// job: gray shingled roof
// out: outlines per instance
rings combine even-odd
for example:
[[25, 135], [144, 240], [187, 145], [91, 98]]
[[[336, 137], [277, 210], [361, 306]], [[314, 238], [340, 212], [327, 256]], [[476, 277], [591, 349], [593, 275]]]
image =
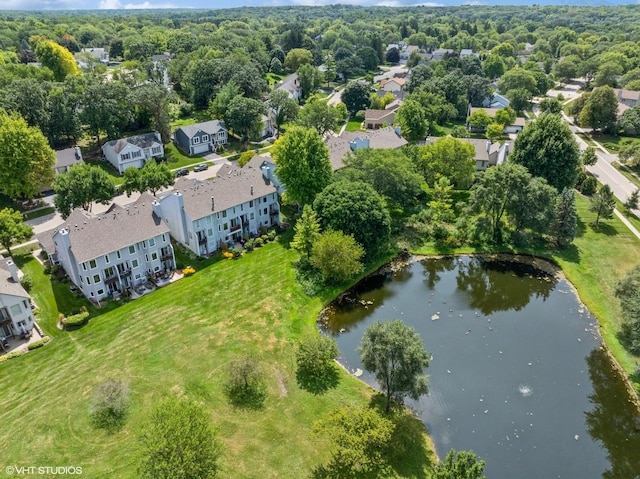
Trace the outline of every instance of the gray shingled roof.
[[[460, 140], [468, 143], [475, 147], [475, 153], [474, 160], [484, 160], [489, 161], [489, 155], [495, 153], [499, 152], [501, 144], [497, 142], [490, 144], [489, 152], [487, 149], [487, 142], [490, 140], [482, 139], [460, 138]], [[438, 141], [439, 137], [427, 137], [426, 139], [427, 143]]]
[[325, 143], [329, 150], [330, 161], [334, 171], [344, 167], [345, 166], [343, 161], [347, 153], [351, 152], [350, 142], [356, 139], [369, 139], [369, 147], [375, 149], [381, 149], [386, 148], [397, 149], [407, 144], [407, 141], [396, 133], [395, 129], [391, 127], [387, 127], [376, 130], [366, 132], [345, 132], [341, 135], [337, 137], [330, 137]]
[[144, 192], [136, 202], [124, 208], [114, 203], [104, 214], [91, 216], [78, 209], [74, 210], [63, 225], [38, 235], [38, 239], [48, 253], [52, 247], [53, 237], [56, 232], [62, 229], [68, 229], [72, 251], [76, 260], [80, 263], [90, 260], [164, 233], [169, 233], [169, 227], [157, 217], [153, 212], [151, 203], [155, 198], [149, 194]]
[[178, 128], [190, 139], [200, 131], [202, 131], [210, 135], [215, 134], [222, 130], [226, 130], [224, 122], [219, 120], [212, 120], [210, 121], [188, 125]]
[[11, 276], [10, 271], [6, 263], [10, 258], [5, 258], [0, 254], [0, 294], [29, 298], [29, 295], [19, 282], [14, 282]]
[[[203, 181], [190, 179], [183, 177], [176, 180], [173, 191], [179, 191], [183, 196], [184, 208], [191, 219], [196, 220], [212, 214], [211, 203], [211, 196], [215, 201], [215, 211], [222, 211], [227, 209], [278, 191], [274, 185], [266, 182], [259, 168], [246, 165], [243, 169], [231, 165], [225, 164], [220, 169], [214, 179]], [[251, 194], [251, 186], [253, 186], [253, 194]]]
[[[82, 162], [82, 156], [78, 147], [74, 147], [61, 150], [56, 150], [56, 162], [55, 167], [56, 169], [65, 167], [69, 167], [75, 164]], [[78, 148], [78, 150], [75, 149]]]
[[149, 133], [110, 141], [105, 144], [113, 148], [116, 153], [120, 153], [128, 144], [131, 144], [139, 147], [140, 148], [147, 148], [151, 147], [155, 143], [160, 143], [155, 133]]

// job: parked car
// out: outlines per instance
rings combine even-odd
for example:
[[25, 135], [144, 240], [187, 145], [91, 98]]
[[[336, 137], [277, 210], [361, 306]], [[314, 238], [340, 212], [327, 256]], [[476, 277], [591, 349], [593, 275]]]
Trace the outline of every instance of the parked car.
[[5, 337], [0, 337], [0, 342], [1, 342], [4, 349], [6, 350], [10, 348], [10, 345], [8, 341]]
[[208, 165], [203, 163], [196, 165], [193, 170], [195, 172], [199, 172], [203, 171], [208, 170]]
[[176, 171], [175, 176], [178, 177], [185, 176], [189, 174], [189, 170], [185, 168], [180, 168], [180, 169]]

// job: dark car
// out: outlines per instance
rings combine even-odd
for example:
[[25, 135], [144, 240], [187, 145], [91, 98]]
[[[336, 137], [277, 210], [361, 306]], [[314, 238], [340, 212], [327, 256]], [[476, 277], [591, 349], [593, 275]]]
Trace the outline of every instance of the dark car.
[[193, 170], [195, 172], [199, 172], [203, 171], [208, 170], [208, 165], [203, 163], [196, 165]]
[[177, 170], [175, 174], [176, 178], [177, 177], [185, 176], [189, 174], [189, 170], [185, 168], [180, 168], [182, 169]]

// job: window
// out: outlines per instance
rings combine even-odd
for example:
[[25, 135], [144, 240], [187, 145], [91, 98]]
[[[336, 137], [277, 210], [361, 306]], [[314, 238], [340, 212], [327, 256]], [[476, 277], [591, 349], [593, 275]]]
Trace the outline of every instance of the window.
[[162, 242], [164, 243], [166, 242], [166, 238], [165, 234], [162, 234]]
[[131, 159], [131, 155], [128, 153], [126, 153], [121, 155], [121, 160], [123, 161]]
[[21, 314], [22, 310], [19, 304], [15, 304], [11, 306], [10, 309], [12, 315], [17, 315]]
[[84, 284], [84, 281], [82, 276], [80, 276], [79, 279], [80, 279], [80, 283], [83, 284]]
[[137, 280], [141, 278], [141, 274], [139, 273], [135, 275], [135, 279]]
[[135, 253], [135, 248], [132, 244], [132, 246], [129, 246], [129, 254], [132, 255]]
[[147, 243], [145, 239], [142, 243], [143, 244], [143, 248], [146, 248], [147, 247]]
[[208, 142], [210, 138], [209, 139], [209, 135], [204, 135], [203, 134], [202, 139], [203, 144], [204, 142]]
[[266, 208], [264, 208], [263, 213], [265, 215], [267, 215], [268, 211], [268, 209]]
[[156, 272], [160, 270], [160, 268], [161, 267], [157, 266], [154, 268], [154, 272], [155, 270]]
[[211, 223], [211, 216], [207, 216], [207, 223]]
[[250, 214], [250, 219], [253, 220], [255, 219], [255, 214], [253, 213]]
[[109, 256], [107, 255], [104, 256], [105, 262], [106, 263], [108, 263], [106, 264], [110, 263]]
[[92, 260], [90, 260], [89, 264], [91, 269], [95, 269], [97, 266], [96, 260], [94, 259]]
[[117, 251], [116, 252], [117, 259], [121, 259], [121, 254], [119, 250]]
[[97, 274], [93, 276], [93, 282], [95, 283], [99, 283], [101, 280], [100, 276]]
[[222, 227], [219, 223], [218, 228], [219, 233], [221, 230], [222, 232]]
[[222, 217], [225, 218], [227, 217], [227, 213], [226, 210], [222, 212]]
[[153, 253], [152, 254], [152, 259], [153, 261], [157, 260], [158, 257], [156, 252], [155, 252]]
[[250, 208], [254, 206], [253, 201], [254, 200], [250, 200], [249, 205]]
[[153, 155], [157, 155], [161, 154], [161, 148], [159, 147], [153, 147], [152, 149], [152, 153]]
[[234, 206], [233, 208], [233, 214], [237, 213], [236, 212], [236, 210]]
[[213, 234], [213, 232], [211, 228], [210, 227], [207, 231], [207, 235], [210, 236], [214, 235]]
[[263, 203], [266, 203], [267, 201], [267, 197], [265, 197], [267, 196], [263, 197]]
[[154, 240], [153, 238], [149, 240], [149, 247], [154, 247], [155, 245], [155, 238]]
[[148, 254], [145, 254], [145, 258], [146, 262], [149, 262], [149, 258]]
[[132, 263], [132, 268], [137, 268], [139, 264], [137, 259], [133, 259], [131, 265]]
[[223, 228], [225, 230], [229, 229], [228, 228], [228, 223], [224, 223]]
[[132, 158], [137, 158], [142, 156], [142, 152], [139, 150], [135, 151], [134, 150], [131, 154]]
[[199, 144], [200, 142], [200, 138], [198, 137], [194, 137], [192, 140], [193, 144], [196, 145], [194, 144]]
[[94, 297], [94, 293], [92, 292], [90, 292], [90, 296], [93, 297]]
[[90, 279], [87, 275], [86, 280], [87, 285], [90, 285], [91, 284]]
[[87, 267], [86, 262], [84, 263], [82, 263], [82, 267], [84, 271], [87, 271]]
[[101, 289], [97, 291], [97, 294], [100, 295], [104, 294], [104, 290], [102, 289]]
[[29, 309], [29, 302], [28, 304], [27, 300], [23, 300], [23, 305], [26, 311], [27, 310]]

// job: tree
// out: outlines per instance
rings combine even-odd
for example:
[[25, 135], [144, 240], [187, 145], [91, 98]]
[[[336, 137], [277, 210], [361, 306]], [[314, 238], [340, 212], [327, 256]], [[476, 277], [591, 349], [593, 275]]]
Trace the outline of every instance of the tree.
[[362, 180], [370, 184], [382, 196], [399, 205], [406, 207], [415, 202], [417, 196], [421, 194], [422, 177], [418, 172], [413, 162], [401, 151], [389, 149], [376, 149], [365, 148], [356, 151], [345, 160], [345, 164], [362, 172]]
[[401, 404], [406, 396], [416, 400], [428, 392], [428, 379], [423, 370], [429, 365], [429, 355], [425, 349], [419, 334], [412, 328], [406, 325], [400, 319], [390, 321], [373, 323], [366, 329], [358, 349], [364, 369], [374, 374], [379, 386], [386, 398], [385, 412], [389, 412], [392, 400]]
[[130, 408], [129, 391], [129, 386], [127, 382], [111, 378], [95, 387], [94, 390], [89, 412], [92, 425], [97, 428], [104, 429], [110, 432], [114, 432], [120, 430], [124, 425]]
[[476, 170], [475, 155], [475, 148], [469, 143], [459, 139], [450, 137], [442, 137], [435, 141], [427, 144], [419, 149], [418, 168], [422, 173], [428, 184], [434, 184], [438, 176], [442, 176], [447, 177], [457, 188], [466, 188], [470, 185]]
[[[232, 100], [241, 94], [241, 88], [232, 80], [223, 86], [209, 105], [209, 113], [213, 118], [226, 119], [227, 110]], [[278, 92], [282, 90], [274, 90]]]
[[627, 199], [624, 204], [624, 206], [627, 211], [631, 211], [635, 209], [638, 209], [638, 204], [640, 197], [640, 190], [636, 189]]
[[270, 93], [268, 101], [268, 107], [273, 112], [275, 120], [275, 126], [279, 133], [281, 125], [286, 122], [292, 121], [296, 118], [299, 108], [297, 103], [294, 99], [290, 98], [287, 92], [281, 89], [276, 89]]
[[524, 89], [529, 93], [529, 98], [537, 94], [538, 92], [538, 87], [534, 73], [519, 67], [515, 67], [502, 75], [499, 85], [499, 90], [502, 92], [507, 92], [511, 90]]
[[626, 346], [633, 354], [640, 355], [640, 266], [635, 266], [632, 270], [628, 272], [624, 279], [620, 281], [616, 287], [615, 295], [620, 301], [623, 317], [622, 332], [626, 341]]
[[186, 399], [170, 398], [158, 405], [150, 415], [139, 438], [141, 449], [139, 455], [138, 476], [144, 479], [168, 479], [215, 478], [219, 471], [219, 461], [222, 451], [222, 446], [212, 426], [209, 413], [202, 405]]
[[483, 68], [486, 76], [491, 79], [500, 78], [504, 73], [506, 69], [506, 66], [501, 56], [496, 54], [492, 54], [487, 57], [484, 63]]
[[367, 84], [360, 82], [350, 82], [345, 88], [342, 95], [342, 100], [345, 104], [350, 114], [354, 114], [361, 110], [366, 109], [369, 105], [369, 95], [370, 89]]
[[428, 205], [430, 211], [433, 219], [436, 222], [448, 222], [453, 216], [453, 203], [452, 194], [453, 186], [447, 177], [441, 176], [438, 177], [433, 186], [432, 198]]
[[406, 90], [412, 93], [418, 89], [433, 77], [433, 71], [430, 66], [426, 64], [421, 64], [423, 65], [418, 65], [411, 70], [411, 75], [406, 85]]
[[577, 231], [577, 213], [575, 203], [575, 192], [571, 189], [565, 188], [559, 196], [556, 202], [554, 219], [551, 226], [551, 233], [554, 238], [557, 245], [561, 248], [565, 248], [572, 243]]
[[261, 101], [241, 96], [236, 96], [230, 102], [227, 109], [226, 117], [227, 125], [237, 134], [242, 137], [242, 141], [246, 143], [250, 137], [258, 135], [264, 111], [264, 105]]
[[297, 124], [306, 128], [314, 128], [322, 136], [327, 132], [335, 129], [339, 121], [339, 114], [336, 108], [321, 100], [316, 100], [306, 104], [304, 108], [300, 110], [297, 120]]
[[515, 200], [508, 204], [507, 213], [516, 230], [521, 232], [526, 229], [530, 229], [538, 234], [543, 234], [547, 232], [554, 218], [556, 201], [558, 196], [557, 190], [553, 187], [549, 185], [545, 179], [538, 177], [532, 177], [526, 186], [522, 190], [517, 192]]
[[616, 86], [618, 78], [624, 73], [623, 69], [621, 65], [614, 61], [608, 61], [598, 66], [597, 70], [597, 74], [595, 76], [595, 86], [598, 87], [607, 86], [611, 87]]
[[49, 68], [54, 74], [56, 81], [63, 81], [67, 75], [74, 76], [79, 76], [81, 73], [71, 52], [62, 46], [51, 40], [41, 40], [36, 44], [35, 51], [39, 61], [44, 66]]
[[363, 270], [363, 266], [360, 260], [364, 254], [364, 249], [357, 243], [352, 235], [347, 235], [340, 231], [329, 230], [320, 234], [318, 238], [313, 245], [310, 258], [311, 262], [322, 274], [328, 283], [340, 283], [349, 279], [358, 274]]
[[497, 141], [503, 136], [504, 132], [505, 125], [493, 122], [487, 126], [485, 134], [487, 138], [493, 142]]
[[322, 479], [333, 478], [350, 479], [382, 477], [391, 477], [387, 457], [392, 445], [392, 437], [396, 426], [391, 420], [380, 415], [375, 409], [363, 407], [362, 408], [349, 407], [339, 409], [331, 413], [328, 418], [314, 422], [314, 433], [328, 436], [332, 447], [331, 458], [328, 464], [316, 467], [311, 475], [312, 479]]
[[619, 149], [618, 154], [619, 158], [628, 166], [635, 166], [640, 164], [640, 154], [639, 143], [635, 141], [631, 142], [622, 142]]
[[129, 198], [134, 191], [144, 191], [141, 186], [141, 170], [137, 168], [133, 167], [131, 168], [127, 168], [122, 175], [123, 181], [121, 185], [121, 190], [125, 192]]
[[603, 86], [594, 90], [589, 97], [580, 114], [579, 120], [580, 126], [590, 126], [595, 130], [602, 129], [606, 131], [612, 131], [615, 127], [617, 120], [617, 112], [618, 104], [616, 95], [611, 87], [607, 86]]
[[495, 112], [494, 121], [497, 123], [504, 125], [511, 125], [515, 122], [516, 118], [516, 113], [510, 106], [505, 108], [499, 109]]
[[400, 126], [403, 137], [412, 142], [424, 140], [430, 125], [426, 117], [426, 112], [420, 103], [409, 98], [399, 108], [396, 115], [396, 120]]
[[372, 71], [377, 69], [379, 60], [376, 52], [372, 47], [367, 46], [358, 49], [355, 54], [361, 61], [365, 70]]
[[281, 75], [283, 71], [283, 67], [282, 63], [278, 58], [274, 57], [271, 61], [270, 64], [269, 71], [274, 73], [278, 75]]
[[311, 64], [302, 64], [298, 70], [298, 75], [302, 96], [302, 98], [308, 98], [310, 94], [314, 93], [317, 90], [321, 83], [321, 75], [319, 70]]
[[562, 103], [558, 99], [554, 98], [544, 98], [539, 105], [540, 111], [543, 113], [547, 112], [550, 113], [557, 114], [561, 113], [562, 109]]
[[174, 182], [174, 176], [166, 163], [159, 164], [153, 159], [149, 159], [140, 171], [140, 177], [139, 192], [150, 191], [155, 197], [158, 190], [171, 186]]
[[623, 114], [620, 121], [620, 125], [624, 132], [635, 134], [640, 133], [640, 107], [633, 107], [633, 108], [626, 110]]
[[386, 53], [385, 58], [388, 63], [396, 64], [399, 63], [400, 59], [400, 53], [398, 49], [399, 48], [393, 47], [389, 49], [388, 49]]
[[480, 129], [485, 129], [493, 120], [489, 115], [483, 108], [472, 113], [467, 120], [467, 122], [471, 128]]
[[590, 198], [590, 211], [595, 212], [597, 216], [593, 226], [598, 226], [601, 218], [605, 219], [609, 219], [613, 217], [613, 212], [615, 208], [615, 199], [611, 188], [605, 184]]
[[108, 138], [114, 139], [120, 137], [133, 118], [133, 106], [130, 100], [128, 88], [122, 82], [104, 82], [100, 80], [96, 80], [89, 83], [84, 90], [82, 100], [82, 110], [80, 114], [80, 118], [84, 124], [88, 125], [89, 132], [95, 137], [97, 146], [101, 147], [100, 133], [105, 132]]
[[151, 84], [145, 84], [135, 89], [130, 96], [138, 108], [144, 111], [151, 118], [151, 125], [154, 130], [159, 132], [163, 143], [169, 143], [171, 140], [171, 131], [169, 113], [169, 96], [167, 90], [162, 86]]
[[511, 107], [516, 111], [522, 111], [527, 108], [532, 97], [531, 93], [527, 89], [521, 88], [516, 89], [508, 90], [505, 95], [510, 101]]
[[68, 217], [73, 208], [80, 207], [90, 212], [92, 202], [96, 202], [104, 204], [108, 204], [114, 196], [115, 191], [115, 187], [113, 182], [107, 173], [99, 167], [91, 165], [87, 163], [81, 163], [71, 167], [67, 173], [57, 175], [53, 184], [53, 188], [56, 193], [54, 200], [54, 204], [64, 218]]
[[594, 148], [588, 147], [580, 154], [580, 158], [582, 166], [592, 166], [596, 164], [598, 160], [598, 156], [597, 156]]
[[272, 150], [272, 155], [277, 165], [277, 177], [284, 185], [288, 199], [293, 202], [303, 205], [311, 204], [318, 193], [322, 191], [330, 182], [332, 170], [328, 150], [321, 137], [316, 131], [297, 126], [293, 126], [277, 140]]
[[561, 82], [566, 83], [570, 82], [574, 78], [578, 76], [579, 63], [575, 59], [579, 60], [579, 57], [575, 57], [570, 56], [561, 61], [558, 61], [555, 65], [553, 70], [555, 75]]
[[285, 58], [284, 67], [289, 71], [293, 72], [298, 71], [301, 65], [306, 64], [313, 64], [313, 56], [312, 52], [306, 49], [302, 48], [292, 48], [287, 54]]
[[543, 177], [559, 191], [566, 187], [570, 188], [574, 186], [580, 167], [579, 149], [571, 131], [558, 115], [544, 113], [534, 122], [529, 123], [516, 139], [510, 161], [525, 166], [532, 175]]
[[264, 401], [266, 398], [266, 386], [264, 380], [264, 374], [258, 361], [254, 356], [246, 355], [234, 359], [229, 363], [228, 370], [228, 376], [224, 386], [224, 390], [227, 397], [232, 405], [237, 407], [251, 409], [261, 409], [264, 405]]
[[296, 375], [298, 382], [304, 389], [317, 393], [323, 392], [337, 385], [338, 380], [337, 367], [334, 360], [340, 355], [336, 341], [332, 338], [323, 334], [315, 334], [307, 336], [300, 341], [296, 353], [296, 358], [297, 368]]
[[15, 112], [25, 119], [28, 125], [38, 127], [43, 133], [47, 133], [50, 120], [50, 106], [48, 103], [48, 93], [42, 83], [35, 79], [31, 78], [13, 80], [3, 91], [0, 96], [4, 109], [8, 112]]
[[[489, 79], [483, 77], [478, 75], [464, 75], [463, 80], [466, 90], [466, 96], [469, 103], [475, 107], [480, 107], [485, 99], [493, 96], [493, 91]], [[470, 58], [469, 56], [464, 58]]]
[[313, 210], [309, 204], [305, 205], [301, 216], [296, 223], [294, 227], [295, 234], [291, 243], [291, 247], [304, 254], [306, 254], [307, 259], [309, 259], [314, 244], [320, 236], [320, 222], [314, 210]]
[[367, 255], [374, 255], [389, 243], [390, 235], [390, 217], [382, 197], [367, 183], [342, 180], [333, 183], [326, 187], [316, 198], [314, 202], [314, 209], [320, 218], [321, 226], [325, 231], [330, 229], [343, 232], [347, 235], [353, 235], [357, 243], [363, 246]]
[[447, 454], [445, 460], [434, 467], [434, 473], [431, 479], [485, 479], [484, 472], [485, 461], [477, 459], [476, 455], [471, 451], [458, 451], [450, 450]]
[[33, 234], [33, 228], [29, 225], [23, 223], [23, 218], [20, 212], [10, 208], [4, 208], [0, 210], [0, 244], [8, 253], [11, 257], [11, 246], [17, 243], [21, 243], [30, 239]]

